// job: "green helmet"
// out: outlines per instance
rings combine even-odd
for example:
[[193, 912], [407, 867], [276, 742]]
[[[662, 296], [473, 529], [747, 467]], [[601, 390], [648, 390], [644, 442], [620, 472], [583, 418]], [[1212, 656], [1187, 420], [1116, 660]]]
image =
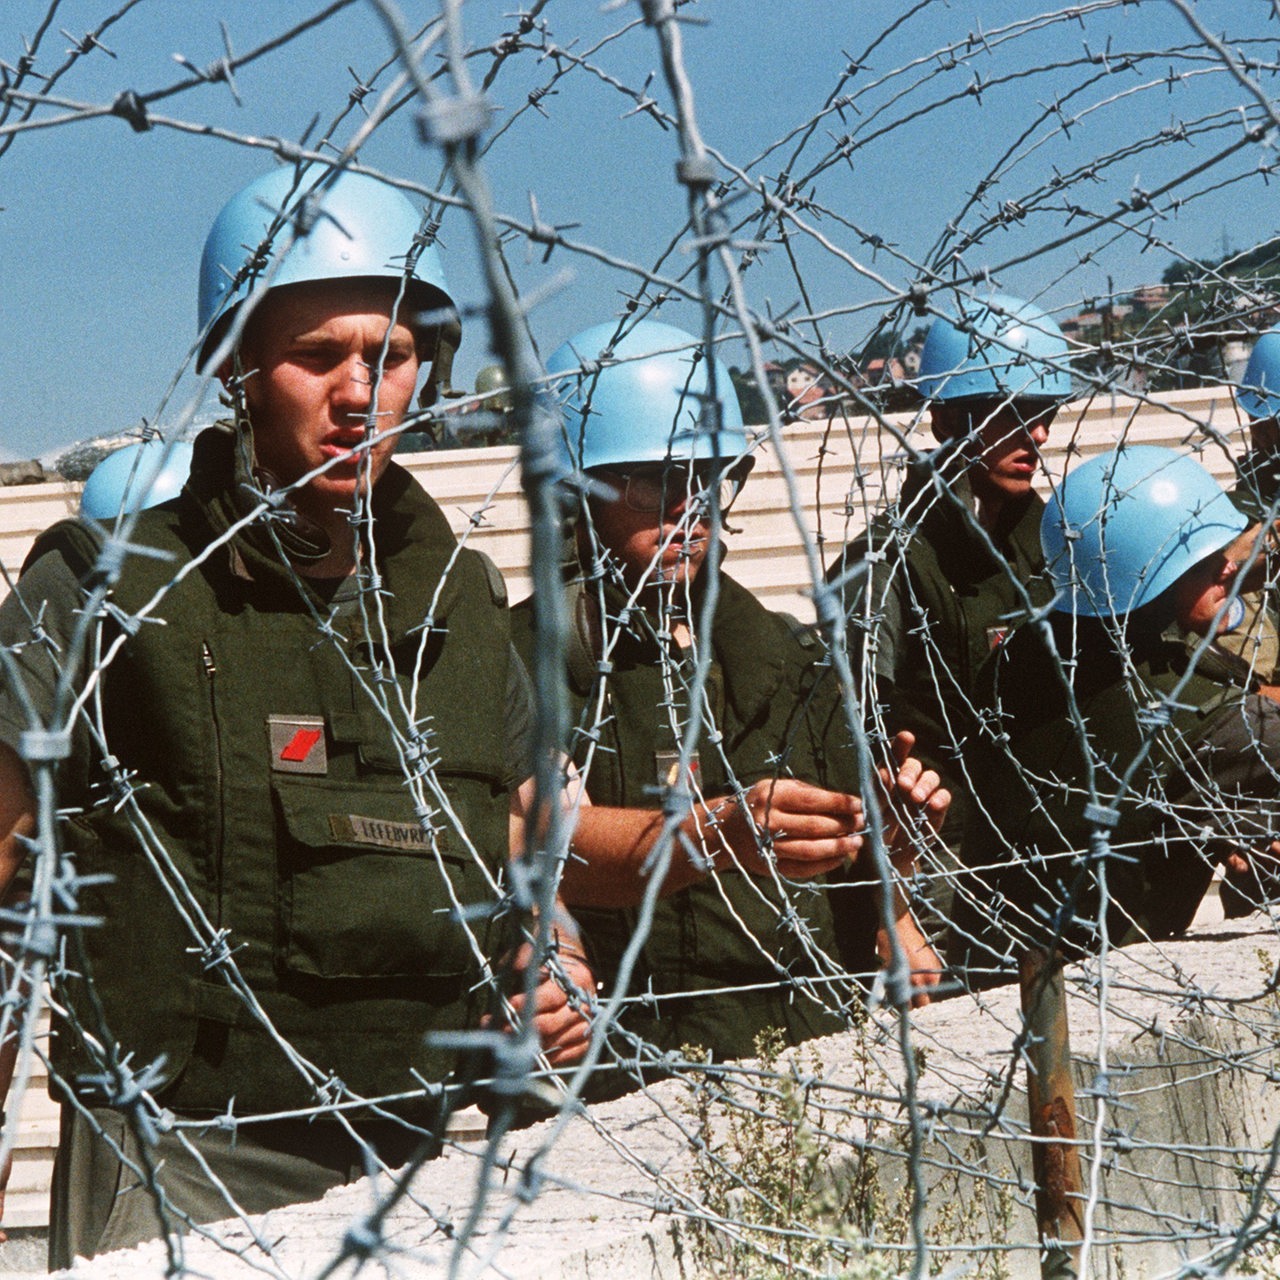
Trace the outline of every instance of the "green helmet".
[[475, 380], [475, 390], [478, 395], [485, 397], [483, 405], [496, 411], [505, 411], [512, 408], [512, 400], [505, 369], [501, 364], [493, 363], [481, 367], [477, 372]]

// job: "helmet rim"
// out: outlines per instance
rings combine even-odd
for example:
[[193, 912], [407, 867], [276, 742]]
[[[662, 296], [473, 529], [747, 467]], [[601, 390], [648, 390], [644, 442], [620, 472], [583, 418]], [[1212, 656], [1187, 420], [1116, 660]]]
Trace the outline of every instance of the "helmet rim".
[[[563, 416], [558, 438], [561, 468], [567, 472], [659, 461], [731, 460], [749, 453], [750, 443], [730, 374], [718, 357], [705, 358], [701, 341], [685, 331], [661, 322], [646, 320], [636, 324], [619, 338], [616, 321], [587, 328], [561, 345], [546, 362], [552, 390]], [[711, 382], [710, 367], [715, 369], [716, 398], [720, 408], [718, 430], [705, 430], [703, 408]]]

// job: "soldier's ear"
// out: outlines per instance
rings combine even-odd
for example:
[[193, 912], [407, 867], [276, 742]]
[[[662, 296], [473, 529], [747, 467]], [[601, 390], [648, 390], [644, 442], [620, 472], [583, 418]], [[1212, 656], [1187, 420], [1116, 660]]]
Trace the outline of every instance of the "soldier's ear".
[[238, 343], [217, 367], [215, 375], [225, 390], [229, 390], [238, 368], [242, 370], [252, 367], [245, 363], [248, 358], [246, 352], [247, 346], [245, 336], [242, 332]]
[[957, 411], [955, 406], [946, 402], [934, 402], [929, 405], [930, 424], [933, 437], [941, 444], [955, 438], [958, 434]]
[[244, 382], [246, 373], [256, 369], [256, 357], [251, 353], [249, 339], [246, 334], [242, 334], [239, 343], [217, 367], [216, 376], [223, 386], [225, 394], [231, 395], [238, 376]]

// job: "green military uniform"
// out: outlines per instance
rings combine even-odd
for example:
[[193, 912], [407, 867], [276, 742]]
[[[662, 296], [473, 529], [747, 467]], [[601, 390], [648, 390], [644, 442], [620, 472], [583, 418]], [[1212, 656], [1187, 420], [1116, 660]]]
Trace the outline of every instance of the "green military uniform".
[[[1225, 673], [1222, 677], [1251, 690], [1280, 684], [1280, 627], [1276, 599], [1276, 583], [1279, 570], [1274, 533], [1264, 543], [1260, 554], [1265, 561], [1265, 581], [1259, 589], [1242, 593], [1228, 607], [1228, 612], [1200, 663], [1213, 662]], [[1273, 450], [1253, 449], [1239, 461], [1239, 481], [1229, 495], [1237, 507], [1256, 522], [1275, 522], [1278, 513], [1271, 508], [1280, 496], [1280, 455]], [[1227, 919], [1247, 915], [1258, 907], [1260, 884], [1238, 883], [1230, 875], [1221, 885], [1221, 901]], [[1202, 638], [1193, 634], [1184, 640], [1193, 649]]]
[[[185, 1117], [278, 1112], [316, 1105], [317, 1091], [276, 1037], [334, 1082], [332, 1097], [412, 1094], [423, 1080], [446, 1081], [458, 1070], [457, 1052], [435, 1046], [429, 1033], [473, 1026], [484, 1009], [479, 960], [487, 945], [482, 917], [462, 925], [457, 910], [491, 903], [506, 859], [513, 665], [504, 597], [480, 556], [459, 550], [440, 510], [407, 473], [392, 464], [373, 492], [378, 594], [356, 592], [356, 579], [324, 583], [294, 575], [262, 522], [229, 537], [246, 478], [247, 429], [206, 431], [197, 441], [191, 479], [181, 499], [141, 514], [132, 539], [165, 555], [127, 557], [101, 626], [102, 651], [121, 641], [101, 680], [101, 747], [82, 717], [59, 773], [59, 803], [73, 812], [62, 833], [83, 877], [77, 908], [105, 924], [76, 931], [69, 965], [54, 987], [80, 1029], [129, 1057], [135, 1071], [154, 1062], [156, 1102]], [[45, 600], [66, 629], [93, 569], [101, 538], [72, 520], [43, 534], [0, 618], [0, 639], [13, 646], [31, 638], [30, 614]], [[103, 1061], [63, 1024], [52, 1048], [56, 1086], [93, 1106], [106, 1099], [91, 1083]], [[29, 693], [47, 714], [56, 672], [41, 645], [27, 644], [16, 653]], [[18, 692], [7, 684], [0, 699], [0, 734], [17, 749], [27, 723]], [[115, 774], [136, 780], [136, 809], [122, 804], [103, 761], [105, 749]], [[439, 1105], [420, 1101], [391, 1107], [420, 1123], [435, 1124]], [[229, 982], [218, 957], [232, 952], [240, 977]], [[249, 1190], [251, 1204], [277, 1192], [270, 1185]], [[129, 623], [160, 592], [148, 622]]]
[[[1258, 590], [1241, 594], [1230, 607], [1228, 615], [1214, 640], [1214, 646], [1233, 669], [1232, 679], [1247, 686], [1276, 684], [1280, 678], [1280, 647], [1275, 600], [1275, 583], [1278, 570], [1273, 537], [1263, 547], [1262, 554], [1266, 559], [1266, 584]], [[1240, 479], [1229, 495], [1236, 506], [1255, 522], [1273, 522], [1278, 514], [1270, 508], [1280, 494], [1280, 456], [1269, 450], [1252, 450], [1239, 463]]]
[[1254, 449], [1247, 453], [1238, 464], [1239, 480], [1230, 496], [1237, 507], [1256, 520], [1275, 519], [1277, 514], [1270, 509], [1280, 493], [1280, 452]]
[[[1075, 653], [1067, 670], [1076, 707], [1087, 732], [1087, 756], [1062, 676], [1040, 626], [1026, 625], [992, 658], [984, 704], [984, 729], [971, 754], [980, 805], [973, 806], [963, 841], [964, 860], [973, 869], [958, 888], [947, 958], [976, 985], [1016, 980], [1018, 956], [1025, 947], [1058, 943], [1077, 953], [1096, 946], [1100, 898], [1095, 869], [1087, 858], [1099, 823], [1110, 832], [1108, 933], [1112, 944], [1171, 936], [1187, 928], [1211, 879], [1213, 863], [1234, 850], [1264, 846], [1280, 821], [1276, 764], [1280, 759], [1280, 714], [1275, 705], [1221, 680], [1215, 666], [1192, 667], [1184, 644], [1138, 634], [1135, 625], [1125, 639], [1131, 651], [1121, 657], [1101, 621], [1052, 614], [1056, 653]], [[1089, 763], [1094, 767], [1095, 798], [1089, 790]], [[1137, 761], [1127, 789], [1120, 785]]]
[[[621, 1026], [666, 1051], [699, 1044], [722, 1058], [751, 1056], [760, 1031], [777, 1027], [790, 1044], [841, 1029], [849, 994], [839, 961], [865, 971], [874, 964], [874, 915], [867, 916], [866, 894], [842, 888], [836, 896], [845, 948], [838, 951], [831, 906], [822, 883], [785, 885], [728, 869], [660, 900], [630, 983]], [[712, 632], [713, 661], [699, 743], [695, 787], [708, 800], [765, 778], [788, 775], [856, 790], [856, 766], [835, 683], [814, 642], [802, 643], [787, 620], [768, 611], [738, 583], [722, 573]], [[591, 757], [585, 785], [593, 803], [656, 809], [663, 788], [673, 781], [679, 737], [691, 719], [686, 687], [693, 661], [656, 634], [654, 622], [637, 607], [620, 630], [607, 677], [600, 676], [587, 612], [586, 586], [573, 591], [575, 627], [568, 668], [576, 729], [572, 754], [579, 765]], [[611, 990], [619, 962], [637, 926], [637, 911], [574, 908], [598, 975]], [[527, 661], [533, 646], [531, 601], [514, 608], [513, 639]], [[604, 587], [605, 610], [616, 619], [625, 599], [619, 589]], [[606, 702], [597, 727], [595, 718], [601, 678]], [[702, 591], [694, 585], [694, 617]]]
[[1190, 654], [1203, 649], [1198, 664], [1202, 673], [1220, 681], [1229, 682], [1252, 691], [1277, 683], [1277, 665], [1280, 660], [1280, 635], [1277, 631], [1276, 616], [1266, 589], [1241, 593], [1228, 603], [1214, 636], [1207, 646], [1203, 645], [1204, 638], [1197, 633], [1184, 631], [1176, 624], [1170, 628], [1169, 639], [1181, 642]]
[[[917, 737], [915, 754], [939, 775], [954, 797], [943, 832], [944, 841], [953, 848], [960, 842], [972, 787], [966, 757], [975, 727], [973, 701], [979, 670], [1025, 612], [1025, 595], [1038, 607], [1052, 598], [1038, 535], [1044, 504], [1035, 493], [1009, 512], [989, 537], [977, 524], [965, 460], [953, 451], [937, 466], [924, 463], [910, 465], [898, 502], [849, 548], [829, 573], [832, 579], [865, 564], [866, 574], [850, 578], [844, 590], [851, 662], [863, 673], [866, 704], [889, 733], [910, 729]], [[933, 881], [925, 896], [945, 921], [952, 893], [946, 881]], [[954, 863], [938, 868], [946, 875], [954, 870]]]

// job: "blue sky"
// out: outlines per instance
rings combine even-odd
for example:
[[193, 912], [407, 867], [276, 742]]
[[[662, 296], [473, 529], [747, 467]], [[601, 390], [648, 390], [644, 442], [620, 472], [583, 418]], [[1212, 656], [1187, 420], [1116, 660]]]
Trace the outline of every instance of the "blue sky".
[[[1167, 0], [1076, 5], [1078, 22], [1052, 18], [1058, 4], [991, 1], [705, 0], [682, 11], [686, 59], [704, 138], [733, 164], [774, 178], [787, 164], [810, 203], [787, 247], [774, 242], [744, 277], [751, 306], [769, 314], [831, 313], [800, 331], [837, 349], [860, 344], [926, 262], [947, 270], [942, 242], [973, 232], [962, 263], [971, 273], [993, 268], [1002, 287], [1069, 311], [1114, 280], [1120, 289], [1158, 278], [1175, 253], [1210, 256], [1275, 235], [1274, 197], [1256, 168], [1275, 159], [1269, 140], [1245, 146], [1156, 205], [1047, 253], [1041, 247], [1116, 211], [1135, 188], [1153, 191], [1241, 139], [1241, 105], [1259, 109]], [[368, 78], [392, 49], [374, 5], [358, 0], [304, 36], [236, 73], [237, 104], [224, 84], [198, 84], [154, 102], [151, 112], [174, 123], [135, 134], [121, 118], [83, 119], [15, 133], [0, 160], [0, 404], [5, 424], [0, 451], [14, 458], [48, 454], [76, 440], [175, 415], [197, 388], [188, 374], [162, 414], [161, 405], [194, 336], [196, 265], [206, 229], [225, 197], [271, 164], [270, 152], [213, 134], [298, 139], [316, 114], [326, 123], [344, 108], [356, 74]], [[566, 234], [615, 258], [677, 276], [693, 264], [684, 239], [684, 192], [673, 179], [678, 140], [606, 79], [647, 92], [669, 110], [657, 41], [634, 5], [552, 0], [540, 11], [557, 46], [588, 60], [531, 109], [528, 94], [549, 82], [553, 61], [528, 51], [510, 59], [489, 92], [495, 127], [517, 116], [486, 156], [498, 209], [528, 222], [531, 192], [546, 223], [580, 223]], [[125, 89], [148, 93], [189, 80], [175, 53], [205, 67], [224, 53], [221, 23], [239, 53], [319, 12], [320, 0], [139, 0], [101, 38], [105, 47], [82, 58], [51, 92], [73, 103], [107, 106]], [[616, 314], [638, 277], [558, 248], [549, 260], [513, 239], [507, 253], [521, 293], [541, 298], [529, 321], [543, 356], [573, 332]], [[442, 181], [440, 154], [421, 142], [409, 108], [374, 132], [363, 152], [368, 163], [434, 190]], [[1199, 20], [1257, 58], [1274, 61], [1279, 30], [1269, 0], [1198, 0]], [[34, 62], [44, 74], [61, 64], [72, 41], [120, 9], [122, 0], [63, 0]], [[441, 234], [451, 284], [467, 306], [485, 302], [467, 216], [450, 210]], [[13, 68], [50, 8], [48, 0], [7, 0], [0, 15], [0, 59]], [[479, 51], [512, 27], [512, 1], [474, 0], [462, 7], [467, 41]], [[459, 363], [464, 382], [488, 359], [483, 321], [472, 319]], [[863, 67], [839, 89], [851, 102], [815, 121], [849, 64], [870, 48]], [[661, 312], [670, 322], [697, 328], [698, 311], [687, 303]], [[399, 5], [411, 25], [436, 15], [433, 1]], [[481, 51], [469, 64], [479, 79], [493, 62]], [[68, 108], [46, 106], [33, 119], [66, 118]], [[746, 218], [760, 203], [748, 196], [731, 207]], [[979, 207], [970, 195], [994, 175]], [[333, 135], [345, 143], [358, 114]], [[1004, 226], [986, 221], [1004, 206]]]

